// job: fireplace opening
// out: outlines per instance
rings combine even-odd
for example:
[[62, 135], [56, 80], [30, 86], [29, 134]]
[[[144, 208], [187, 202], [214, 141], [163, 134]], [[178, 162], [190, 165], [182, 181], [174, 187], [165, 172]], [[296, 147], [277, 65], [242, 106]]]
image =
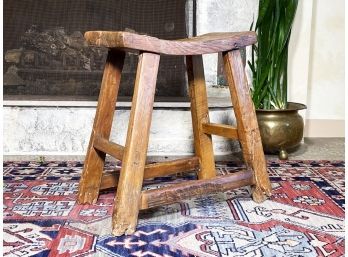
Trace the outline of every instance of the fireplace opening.
[[[122, 30], [145, 34], [165, 39], [175, 39], [187, 37], [193, 30], [194, 22], [190, 21], [192, 10], [191, 1], [179, 0], [111, 0], [107, 1], [85, 0], [4, 0], [4, 6], [4, 100], [32, 99], [53, 100], [96, 100], [98, 96], [107, 49], [88, 46], [83, 37], [84, 32], [90, 30]], [[161, 56], [159, 73], [158, 74], [155, 100], [176, 99], [183, 101], [187, 98], [187, 87], [184, 58], [175, 56]], [[126, 57], [119, 94], [120, 98], [124, 100], [129, 100], [133, 91], [138, 55], [129, 53]]]

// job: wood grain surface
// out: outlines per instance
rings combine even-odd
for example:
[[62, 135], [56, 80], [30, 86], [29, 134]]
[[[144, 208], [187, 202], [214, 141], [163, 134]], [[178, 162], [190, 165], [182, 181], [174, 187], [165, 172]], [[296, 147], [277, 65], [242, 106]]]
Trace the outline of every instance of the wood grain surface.
[[149, 36], [129, 32], [115, 31], [89, 31], [84, 34], [85, 38], [89, 44], [111, 48], [121, 48], [128, 51], [137, 50], [170, 55], [198, 55], [226, 51], [239, 48], [256, 43], [256, 33], [251, 31], [243, 32], [231, 32], [211, 33], [191, 38], [175, 40], [164, 40]]
[[112, 220], [113, 224], [113, 235], [132, 234], [135, 230], [137, 223], [142, 185], [143, 181], [145, 164], [148, 144], [155, 90], [160, 56], [156, 54], [148, 53], [143, 53], [139, 55], [139, 59], [130, 116], [123, 160], [116, 196]]
[[225, 70], [229, 86], [232, 101], [237, 123], [238, 134], [241, 145], [244, 158], [246, 165], [252, 168], [254, 172], [255, 185], [253, 187], [253, 199], [257, 202], [261, 202], [265, 200], [267, 196], [271, 196], [271, 185], [267, 171], [265, 158], [264, 154], [259, 130], [254, 106], [250, 94], [241, 57], [239, 50], [234, 50], [223, 54]]
[[120, 145], [103, 138], [101, 136], [97, 135], [96, 135], [93, 146], [98, 150], [110, 155], [111, 156], [119, 160], [121, 160], [123, 159], [124, 147]]
[[251, 170], [246, 170], [235, 173], [216, 177], [215, 178], [199, 180], [200, 181], [192, 181], [182, 182], [178, 184], [156, 189], [148, 190], [142, 192], [141, 204], [140, 209], [145, 209], [160, 206], [177, 202], [186, 199], [197, 196], [205, 195], [218, 192], [221, 192], [253, 184], [253, 176]]
[[[195, 170], [199, 167], [199, 157], [191, 157], [189, 158], [185, 158], [176, 160], [150, 164], [145, 165], [144, 175], [144, 179], [146, 179], [158, 177], [171, 175], [179, 173], [189, 172]], [[100, 188], [102, 190], [103, 189], [116, 188], [118, 184], [119, 178], [119, 173], [114, 173], [112, 174], [108, 174], [103, 176]]]
[[210, 123], [209, 117], [209, 113], [205, 80], [202, 56], [186, 56], [186, 62], [189, 88], [189, 92], [191, 104], [191, 112], [194, 140], [195, 154], [200, 160], [200, 169], [198, 172], [198, 179], [204, 179], [211, 178], [216, 176], [214, 155], [211, 135], [206, 134], [203, 132], [202, 123]]
[[236, 128], [232, 126], [223, 124], [207, 123], [201, 125], [204, 133], [214, 135], [220, 136], [231, 139], [238, 139], [238, 132]]
[[117, 50], [109, 50], [103, 75], [96, 113], [85, 160], [82, 175], [79, 183], [79, 187], [77, 199], [78, 203], [83, 204], [89, 203], [90, 204], [96, 202], [98, 198], [102, 174], [104, 167], [105, 157], [105, 153], [99, 151], [93, 147], [96, 135], [109, 139], [115, 108], [120, 82], [123, 65], [124, 63], [125, 53]]

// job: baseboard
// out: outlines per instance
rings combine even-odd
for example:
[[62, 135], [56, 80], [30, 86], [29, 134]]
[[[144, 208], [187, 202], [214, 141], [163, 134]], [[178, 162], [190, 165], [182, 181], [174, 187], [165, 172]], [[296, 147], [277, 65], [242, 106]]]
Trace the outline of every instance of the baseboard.
[[345, 121], [343, 120], [321, 119], [307, 119], [306, 122], [304, 132], [304, 136], [307, 137], [345, 137]]

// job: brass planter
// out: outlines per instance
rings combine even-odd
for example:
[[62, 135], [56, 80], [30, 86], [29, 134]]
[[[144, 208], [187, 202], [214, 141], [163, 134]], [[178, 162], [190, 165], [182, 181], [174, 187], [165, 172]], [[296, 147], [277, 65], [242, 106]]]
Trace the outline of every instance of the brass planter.
[[264, 110], [260, 109], [256, 110], [257, 118], [261, 136], [263, 148], [265, 152], [270, 154], [279, 153], [279, 159], [288, 159], [287, 151], [296, 148], [300, 143], [303, 137], [304, 124], [303, 119], [298, 112], [299, 110], [306, 109], [305, 105], [298, 103], [288, 102], [288, 108], [284, 110]]

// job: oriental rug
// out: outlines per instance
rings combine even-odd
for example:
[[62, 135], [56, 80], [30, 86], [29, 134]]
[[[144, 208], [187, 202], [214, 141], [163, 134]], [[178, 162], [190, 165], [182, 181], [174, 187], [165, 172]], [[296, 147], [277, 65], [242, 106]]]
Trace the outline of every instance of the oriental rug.
[[[179, 203], [153, 209], [140, 213], [138, 227], [134, 235], [117, 237], [111, 236], [111, 217], [114, 192], [108, 191], [100, 195], [98, 202], [93, 205], [76, 205], [76, 197], [78, 182], [83, 166], [82, 162], [5, 162], [3, 174], [4, 182], [4, 229], [3, 256], [47, 256], [51, 257], [86, 256], [141, 256], [145, 257], [196, 256], [208, 257], [213, 256], [274, 256], [301, 257], [327, 256], [332, 257], [344, 256], [344, 161], [268, 161], [268, 167], [273, 189], [273, 197], [260, 204], [251, 201], [249, 187], [186, 200]], [[159, 182], [170, 184], [183, 180], [194, 179], [194, 173], [177, 177], [165, 177], [146, 181], [146, 187], [150, 188], [157, 187]], [[243, 164], [234, 162], [217, 162], [216, 166], [219, 173], [225, 174], [243, 169]], [[107, 163], [106, 168], [110, 173], [120, 168], [118, 163]]]

